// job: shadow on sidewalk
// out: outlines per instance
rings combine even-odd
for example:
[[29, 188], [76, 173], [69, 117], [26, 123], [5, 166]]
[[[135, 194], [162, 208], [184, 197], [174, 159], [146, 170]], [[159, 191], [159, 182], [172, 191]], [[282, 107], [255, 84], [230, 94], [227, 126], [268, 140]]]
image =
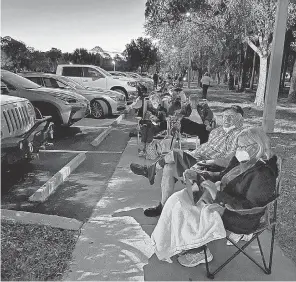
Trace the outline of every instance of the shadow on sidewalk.
[[113, 214], [112, 217], [124, 217], [126, 216], [134, 218], [139, 224], [145, 233], [150, 237], [158, 220], [158, 216], [157, 218], [150, 218], [145, 216], [143, 212], [144, 211], [143, 208], [137, 208], [133, 209], [119, 212]]
[[[286, 259], [278, 246], [276, 244], [275, 250], [273, 271], [271, 275], [266, 275], [256, 266], [242, 255], [232, 262], [214, 278], [217, 280], [226, 281], [250, 281], [259, 280], [263, 281], [278, 280], [288, 280], [292, 278], [294, 274], [291, 271], [291, 262]], [[143, 268], [145, 281], [192, 281], [207, 280], [205, 265], [201, 264], [196, 267], [190, 268], [184, 267], [179, 264], [176, 256], [172, 258], [173, 264], [158, 260], [157, 256], [154, 254], [148, 259], [148, 263]], [[150, 236], [151, 235], [158, 220], [158, 218], [151, 218], [144, 216], [142, 207], [119, 212], [113, 214], [112, 217], [132, 217], [138, 222], [144, 232]], [[226, 246], [226, 240], [224, 239], [212, 242], [208, 245], [215, 259], [210, 264], [210, 269], [214, 269], [223, 262], [226, 258], [231, 256], [236, 250], [233, 246]], [[269, 253], [270, 232], [265, 232], [262, 242], [264, 252], [268, 257]], [[251, 255], [259, 262], [260, 254], [258, 246], [251, 244], [247, 251]]]
[[[148, 259], [148, 263], [143, 267], [144, 273], [144, 281], [181, 281], [185, 280], [189, 281], [198, 280], [206, 280], [205, 269], [203, 265], [195, 268], [188, 268], [181, 266], [177, 261], [177, 257], [172, 257], [173, 263], [169, 263], [159, 260], [155, 254], [154, 254]], [[111, 217], [131, 217], [135, 219], [139, 224], [144, 232], [150, 237], [158, 220], [159, 217], [154, 218], [152, 217], [146, 217], [143, 212], [143, 208], [137, 208], [129, 210], [114, 213]]]

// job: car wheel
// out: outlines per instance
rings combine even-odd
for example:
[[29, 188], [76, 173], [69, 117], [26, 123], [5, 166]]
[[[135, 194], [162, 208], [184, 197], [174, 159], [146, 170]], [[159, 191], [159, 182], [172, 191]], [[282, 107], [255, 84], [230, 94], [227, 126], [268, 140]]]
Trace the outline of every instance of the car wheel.
[[93, 118], [100, 119], [104, 118], [108, 113], [108, 109], [107, 105], [104, 101], [100, 100], [93, 100], [91, 104], [91, 115]]

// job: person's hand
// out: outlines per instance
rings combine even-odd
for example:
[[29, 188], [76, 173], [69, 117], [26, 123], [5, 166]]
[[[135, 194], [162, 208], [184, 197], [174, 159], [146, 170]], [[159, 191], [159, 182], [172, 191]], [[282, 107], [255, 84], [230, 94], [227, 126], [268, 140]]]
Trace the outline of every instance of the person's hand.
[[193, 184], [193, 181], [197, 179], [197, 172], [193, 170], [189, 169], [187, 169], [183, 174], [183, 179], [186, 185], [187, 184]]
[[201, 185], [203, 188], [209, 191], [213, 199], [217, 198], [216, 197], [217, 191], [217, 186], [211, 181], [207, 180], [203, 182], [202, 181]]
[[207, 131], [211, 131], [211, 129], [212, 129], [210, 125], [206, 125], [206, 129]]
[[158, 121], [158, 118], [155, 116], [153, 115], [150, 117], [151, 121], [156, 122]]

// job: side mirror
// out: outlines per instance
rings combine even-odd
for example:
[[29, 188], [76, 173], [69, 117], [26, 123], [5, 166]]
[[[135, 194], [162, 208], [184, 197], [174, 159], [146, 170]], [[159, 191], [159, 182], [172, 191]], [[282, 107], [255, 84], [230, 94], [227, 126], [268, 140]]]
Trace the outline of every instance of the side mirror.
[[4, 95], [9, 93], [9, 91], [6, 85], [1, 85], [1, 94], [3, 94]]

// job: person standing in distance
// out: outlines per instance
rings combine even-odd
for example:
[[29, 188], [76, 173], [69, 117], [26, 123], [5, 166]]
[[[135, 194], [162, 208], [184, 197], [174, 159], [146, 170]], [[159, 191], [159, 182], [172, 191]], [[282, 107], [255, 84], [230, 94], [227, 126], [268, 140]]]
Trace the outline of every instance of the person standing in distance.
[[153, 77], [154, 85], [154, 90], [156, 90], [158, 85], [158, 82], [159, 78], [158, 73], [154, 73]]
[[202, 78], [201, 81], [203, 92], [202, 97], [203, 99], [207, 99], [207, 91], [212, 82], [213, 81], [209, 75], [209, 74], [207, 71]]

